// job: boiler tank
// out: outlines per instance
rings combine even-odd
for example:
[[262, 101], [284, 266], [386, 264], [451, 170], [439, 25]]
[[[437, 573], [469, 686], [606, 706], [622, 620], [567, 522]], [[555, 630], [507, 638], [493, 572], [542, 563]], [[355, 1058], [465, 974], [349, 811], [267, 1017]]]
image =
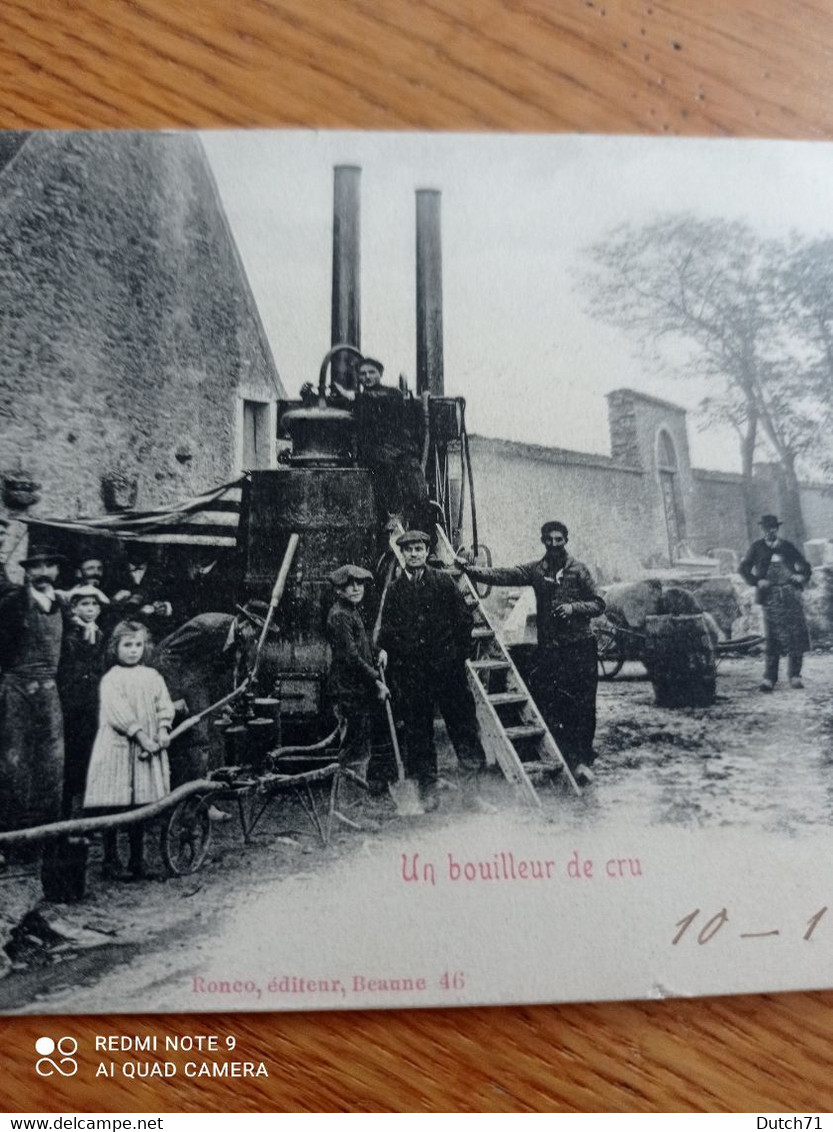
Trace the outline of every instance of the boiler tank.
[[325, 632], [327, 615], [335, 595], [327, 577], [338, 567], [348, 562], [374, 570], [376, 543], [376, 511], [370, 471], [356, 467], [290, 467], [252, 472], [245, 490], [241, 536], [244, 559], [244, 585], [247, 599], [268, 601], [291, 534], [298, 533], [299, 540], [288, 582], [276, 619], [280, 634], [271, 634], [263, 661], [261, 687], [270, 692], [274, 686], [282, 702], [282, 715], [309, 716], [321, 711], [330, 659]]

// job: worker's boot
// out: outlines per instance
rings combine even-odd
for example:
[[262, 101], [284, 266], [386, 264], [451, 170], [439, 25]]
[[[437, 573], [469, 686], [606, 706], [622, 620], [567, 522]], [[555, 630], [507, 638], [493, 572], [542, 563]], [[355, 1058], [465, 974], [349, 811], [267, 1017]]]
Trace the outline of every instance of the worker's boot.
[[480, 790], [481, 776], [478, 771], [463, 771], [461, 775], [461, 790], [462, 806], [467, 811], [486, 815], [498, 813], [497, 808], [482, 797]]
[[436, 781], [420, 784], [420, 800], [424, 813], [432, 813], [439, 809], [440, 803], [438, 785]]
[[128, 866], [128, 879], [139, 881], [145, 879], [147, 874], [144, 858], [144, 829], [142, 825], [129, 827], [129, 840], [130, 850]]
[[106, 830], [103, 835], [104, 853], [101, 870], [101, 874], [104, 879], [117, 880], [125, 880], [128, 874], [122, 862], [118, 852], [117, 833], [113, 830]]

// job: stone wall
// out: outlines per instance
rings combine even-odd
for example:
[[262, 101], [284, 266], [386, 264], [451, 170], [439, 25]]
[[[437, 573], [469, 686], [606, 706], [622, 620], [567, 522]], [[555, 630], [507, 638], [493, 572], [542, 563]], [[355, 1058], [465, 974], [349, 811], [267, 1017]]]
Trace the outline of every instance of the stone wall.
[[236, 473], [234, 432], [239, 389], [268, 400], [283, 395], [277, 373], [202, 147], [194, 135], [171, 133], [33, 133], [0, 170], [0, 472], [23, 466], [44, 487], [35, 514], [70, 517], [102, 512], [101, 477], [116, 471], [137, 482], [137, 507], [163, 505], [230, 479]]
[[538, 558], [543, 551], [539, 538], [540, 525], [550, 519], [561, 519], [570, 529], [570, 551], [606, 581], [632, 577], [640, 571], [644, 558], [662, 554], [667, 547], [661, 531], [651, 533], [649, 512], [643, 488], [645, 473], [602, 457], [475, 436], [471, 438], [471, 451], [477, 497], [479, 537], [491, 549], [495, 565], [509, 565]]
[[800, 492], [801, 509], [809, 539], [826, 539], [833, 540], [833, 485], [827, 485], [812, 483], [801, 484]]
[[[563, 520], [571, 530], [570, 550], [587, 563], [601, 583], [640, 578], [647, 569], [671, 564], [657, 465], [642, 470], [607, 457], [481, 437], [470, 438], [477, 497], [479, 537], [491, 550], [496, 564], [511, 564], [536, 558], [543, 552], [538, 538], [540, 523], [553, 517]], [[688, 548], [697, 556], [717, 547], [731, 548], [741, 557], [749, 545], [741, 476], [688, 467], [688, 447], [676, 431], [671, 433], [677, 453]], [[627, 426], [634, 441], [628, 458], [647, 462], [653, 456], [649, 440], [667, 425], [660, 403], [645, 397], [646, 405], [640, 410], [639, 394], [628, 397], [627, 413], [637, 419]], [[800, 490], [808, 538], [833, 538], [833, 492], [823, 485], [804, 484]], [[774, 480], [765, 473], [756, 478], [754, 500], [759, 512], [778, 511]], [[671, 423], [679, 429], [679, 416], [671, 416]], [[627, 453], [627, 447], [621, 444], [616, 451]]]
[[742, 476], [733, 474], [694, 469], [693, 474], [694, 489], [692, 499], [692, 508], [689, 520], [689, 542], [696, 554], [703, 554], [717, 547], [731, 548], [742, 554], [748, 545], [747, 524], [742, 485]]

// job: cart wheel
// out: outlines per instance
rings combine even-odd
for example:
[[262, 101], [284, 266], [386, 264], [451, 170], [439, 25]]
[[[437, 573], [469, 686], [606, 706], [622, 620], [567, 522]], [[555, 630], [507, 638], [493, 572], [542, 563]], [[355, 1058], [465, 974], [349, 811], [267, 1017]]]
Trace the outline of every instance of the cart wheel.
[[613, 680], [621, 670], [624, 663], [616, 631], [608, 628], [600, 628], [593, 631], [597, 642], [597, 655], [598, 675], [600, 680]]
[[206, 797], [192, 796], [179, 802], [169, 814], [162, 827], [161, 836], [161, 855], [170, 875], [179, 876], [197, 872], [206, 857], [211, 839], [211, 823], [209, 815], [209, 802]]

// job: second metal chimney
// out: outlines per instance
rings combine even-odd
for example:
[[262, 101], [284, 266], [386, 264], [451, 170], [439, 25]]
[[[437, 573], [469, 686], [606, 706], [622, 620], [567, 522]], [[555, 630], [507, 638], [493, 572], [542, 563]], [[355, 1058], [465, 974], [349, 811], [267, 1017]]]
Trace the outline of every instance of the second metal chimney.
[[416, 322], [417, 344], [417, 393], [426, 391], [435, 396], [444, 396], [442, 273], [441, 240], [441, 193], [436, 190], [416, 190]]

